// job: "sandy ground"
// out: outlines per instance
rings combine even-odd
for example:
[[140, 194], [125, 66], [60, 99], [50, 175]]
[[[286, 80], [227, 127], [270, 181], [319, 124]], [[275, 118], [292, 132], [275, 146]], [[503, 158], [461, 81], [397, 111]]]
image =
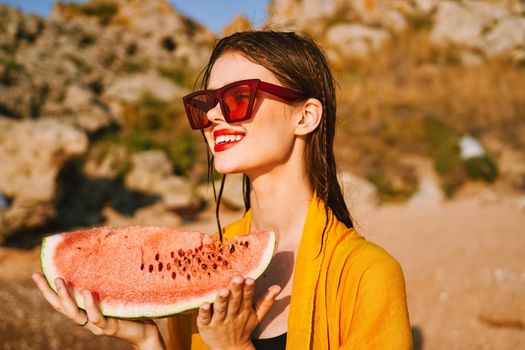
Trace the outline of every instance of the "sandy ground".
[[[400, 261], [405, 272], [409, 309], [416, 349], [525, 349], [525, 210], [522, 199], [507, 197], [468, 198], [440, 204], [416, 205], [393, 205], [364, 209], [354, 214], [360, 232], [370, 240], [383, 246]], [[32, 251], [0, 249], [0, 349], [113, 349], [130, 348], [127, 344], [114, 340], [92, 336], [89, 332], [69, 322], [47, 305], [30, 280], [31, 272], [39, 269], [38, 260], [39, 246]], [[210, 231], [214, 229], [213, 213], [205, 213], [200, 221], [190, 224], [194, 228]], [[223, 217], [224, 225], [238, 216], [230, 213]]]

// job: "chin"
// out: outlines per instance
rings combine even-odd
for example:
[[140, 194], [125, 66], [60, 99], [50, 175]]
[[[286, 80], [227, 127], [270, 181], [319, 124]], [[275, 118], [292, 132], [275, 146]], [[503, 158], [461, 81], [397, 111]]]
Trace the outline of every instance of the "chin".
[[217, 162], [217, 160], [215, 160], [214, 165], [215, 169], [218, 173], [227, 174], [231, 174], [242, 173], [243, 171], [235, 164], [229, 164], [225, 162]]

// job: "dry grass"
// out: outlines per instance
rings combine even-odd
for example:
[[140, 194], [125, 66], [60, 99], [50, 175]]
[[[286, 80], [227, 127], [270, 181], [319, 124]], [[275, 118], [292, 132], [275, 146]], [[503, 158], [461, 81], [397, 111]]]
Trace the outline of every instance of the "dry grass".
[[339, 115], [339, 132], [336, 145], [345, 145], [335, 149], [342, 159], [343, 166], [370, 178], [380, 173], [401, 175], [402, 181], [396, 180], [401, 193], [416, 187], [410, 166], [402, 164], [407, 155], [414, 154], [433, 157], [438, 172], [443, 176], [445, 188], [450, 195], [467, 178], [458, 159], [457, 139], [465, 132], [481, 137], [491, 134], [513, 148], [525, 150], [525, 83], [525, 69], [512, 64], [508, 59], [503, 58], [474, 66], [461, 65], [461, 48], [438, 49], [430, 43], [427, 29], [412, 31], [396, 37], [384, 48], [363, 61], [348, 61], [334, 68], [341, 88], [338, 95]]

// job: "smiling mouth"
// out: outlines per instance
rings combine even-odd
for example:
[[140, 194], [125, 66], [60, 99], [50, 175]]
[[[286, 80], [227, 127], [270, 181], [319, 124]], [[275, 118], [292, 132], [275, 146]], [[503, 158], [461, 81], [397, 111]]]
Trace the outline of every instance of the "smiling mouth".
[[241, 141], [240, 140], [244, 137], [240, 135], [222, 135], [215, 138], [215, 143], [216, 145], [220, 145], [230, 143]]

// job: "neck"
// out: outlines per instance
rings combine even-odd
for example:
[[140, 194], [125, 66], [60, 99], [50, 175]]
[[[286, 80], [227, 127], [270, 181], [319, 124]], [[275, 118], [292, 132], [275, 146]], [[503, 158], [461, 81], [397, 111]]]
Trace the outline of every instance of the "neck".
[[305, 169], [286, 169], [278, 168], [271, 172], [251, 179], [251, 191], [250, 196], [251, 202], [252, 216], [251, 229], [256, 230], [261, 229], [274, 231], [278, 238], [278, 249], [285, 249], [297, 247], [300, 240], [309, 207], [313, 194], [313, 190], [311, 186], [307, 175]]

